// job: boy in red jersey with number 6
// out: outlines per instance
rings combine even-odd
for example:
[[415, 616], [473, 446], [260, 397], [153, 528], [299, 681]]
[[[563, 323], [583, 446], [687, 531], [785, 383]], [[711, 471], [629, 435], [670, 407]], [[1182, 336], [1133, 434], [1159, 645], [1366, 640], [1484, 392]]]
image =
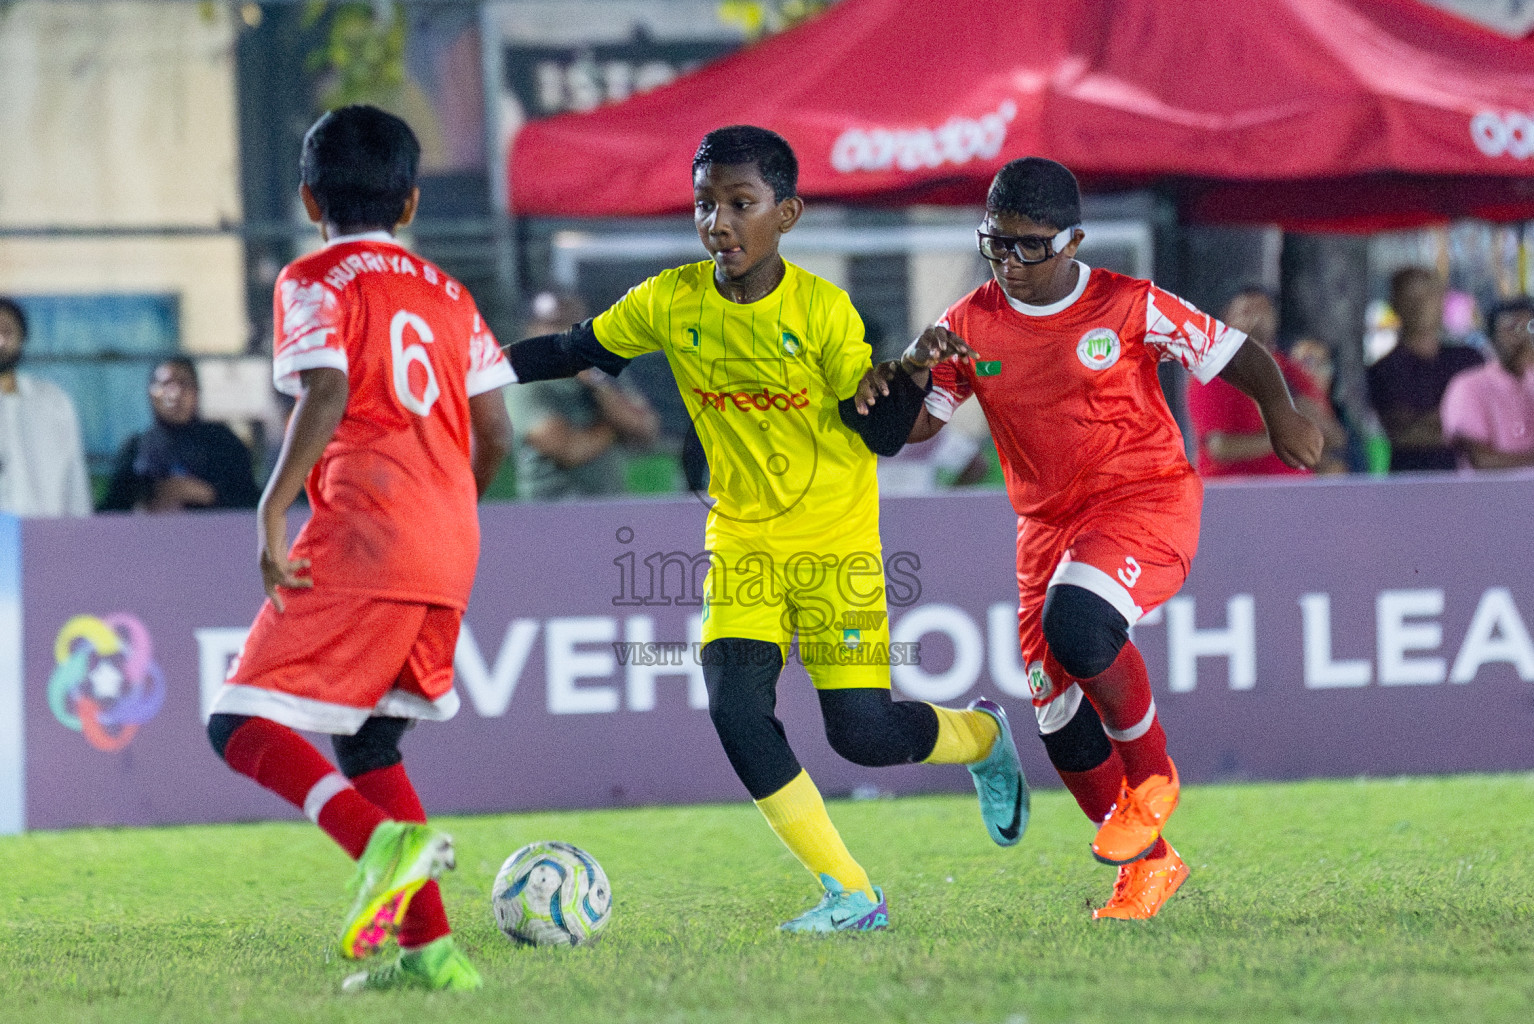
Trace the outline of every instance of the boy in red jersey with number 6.
[[[911, 411], [910, 443], [936, 435], [962, 401], [976, 396], [990, 424], [1018, 522], [1017, 560], [1020, 641], [1044, 745], [1066, 785], [1098, 829], [1091, 852], [1120, 871], [1112, 896], [1096, 918], [1149, 918], [1186, 879], [1189, 869], [1160, 835], [1179, 798], [1179, 782], [1156, 711], [1143, 658], [1128, 637], [1130, 626], [1179, 591], [1196, 551], [1203, 489], [1158, 384], [1158, 362], [1175, 359], [1203, 383], [1220, 375], [1258, 403], [1276, 455], [1291, 467], [1313, 467], [1323, 452], [1320, 430], [1294, 408], [1278, 367], [1263, 347], [1149, 282], [1090, 268], [1073, 258], [1081, 241], [1079, 189], [1069, 169], [1052, 161], [1028, 157], [1005, 165], [992, 182], [978, 242], [995, 278], [961, 299], [896, 362], [870, 370], [857, 396], [865, 404], [878, 402], [897, 373], [929, 389], [923, 409]], [[971, 361], [935, 360], [960, 339], [976, 352]]]
[[[324, 115], [304, 137], [301, 197], [327, 244], [285, 268], [276, 286], [274, 376], [278, 389], [297, 398], [283, 446], [259, 507], [259, 562], [267, 596], [237, 664], [213, 703], [208, 738], [228, 765], [300, 808], [358, 862], [355, 900], [342, 929], [342, 953], [363, 958], [397, 936], [401, 955], [383, 966], [348, 978], [344, 988], [477, 989], [480, 976], [454, 945], [435, 877], [454, 863], [451, 838], [430, 826], [402, 763], [398, 742], [412, 719], [444, 720], [459, 707], [452, 685], [453, 652], [478, 559], [477, 502], [510, 448], [510, 426], [499, 390], [515, 378], [466, 289], [395, 242], [392, 234], [415, 216], [420, 145], [406, 122], [375, 108], [355, 105]], [[288, 551], [286, 516], [301, 487], [306, 489], [313, 514]], [[331, 734], [339, 770], [299, 734], [297, 729]]]

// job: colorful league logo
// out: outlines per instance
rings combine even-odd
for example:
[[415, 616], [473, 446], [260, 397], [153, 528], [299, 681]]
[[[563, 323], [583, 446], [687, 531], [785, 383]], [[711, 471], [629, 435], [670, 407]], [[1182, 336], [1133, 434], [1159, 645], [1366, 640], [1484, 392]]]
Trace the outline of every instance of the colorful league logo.
[[51, 710], [62, 725], [81, 733], [94, 748], [107, 752], [122, 750], [135, 736], [139, 727], [153, 718], [161, 709], [166, 695], [163, 671], [153, 658], [153, 645], [147, 630], [135, 616], [119, 612], [101, 618], [91, 615], [78, 615], [65, 622], [55, 641], [56, 666], [49, 681], [48, 694]]

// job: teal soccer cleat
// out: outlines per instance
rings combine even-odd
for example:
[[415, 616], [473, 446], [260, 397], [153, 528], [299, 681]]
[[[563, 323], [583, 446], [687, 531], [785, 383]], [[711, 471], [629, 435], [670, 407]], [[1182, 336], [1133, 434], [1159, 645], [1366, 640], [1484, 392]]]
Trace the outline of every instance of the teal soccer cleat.
[[999, 734], [989, 754], [982, 760], [967, 766], [973, 777], [979, 800], [982, 818], [993, 841], [1002, 846], [1016, 846], [1027, 826], [1030, 808], [1030, 794], [1004, 708], [995, 702], [982, 698], [971, 703], [968, 709], [990, 715], [999, 726]]
[[820, 879], [826, 891], [819, 903], [807, 912], [781, 925], [781, 930], [794, 933], [828, 933], [840, 931], [858, 931], [885, 930], [888, 925], [887, 904], [882, 890], [875, 886], [876, 904], [860, 891], [848, 891], [829, 875], [821, 874]]

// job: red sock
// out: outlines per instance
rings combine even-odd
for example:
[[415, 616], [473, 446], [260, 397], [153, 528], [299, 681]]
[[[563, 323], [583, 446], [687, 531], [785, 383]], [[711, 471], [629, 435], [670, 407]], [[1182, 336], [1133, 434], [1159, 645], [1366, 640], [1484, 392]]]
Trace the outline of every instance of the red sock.
[[1166, 736], [1157, 716], [1152, 715], [1146, 732], [1137, 739], [1121, 741], [1110, 735], [1116, 749], [1120, 751], [1125, 768], [1125, 777], [1132, 789], [1138, 786], [1155, 774], [1170, 778], [1172, 773], [1172, 766], [1166, 750]]
[[1088, 818], [1096, 825], [1100, 825], [1107, 816], [1119, 795], [1124, 775], [1123, 764], [1116, 750], [1100, 765], [1090, 770], [1070, 772], [1056, 769], [1062, 780]]
[[388, 816], [365, 798], [312, 745], [293, 730], [271, 720], [255, 717], [240, 725], [229, 738], [224, 754], [228, 766], [300, 808], [355, 859], [360, 857], [375, 828]]
[[[402, 764], [396, 765], [360, 774], [352, 780], [359, 793], [384, 810], [395, 820], [418, 822], [426, 822], [424, 809]], [[424, 886], [410, 902], [398, 936], [399, 945], [404, 949], [418, 948], [449, 934], [451, 930], [437, 881], [431, 881]]]
[[[1106, 758], [1096, 766], [1085, 770], [1067, 771], [1056, 765], [1056, 771], [1083, 811], [1096, 826], [1101, 824], [1117, 800], [1125, 774], [1124, 766], [1117, 749], [1110, 741]], [[1079, 705], [1067, 725], [1044, 739], [1054, 762], [1056, 746], [1063, 742], [1072, 748], [1068, 754], [1061, 752], [1067, 763], [1080, 764], [1091, 755], [1079, 748], [1085, 742], [1095, 754], [1102, 725], [1093, 703], [1088, 702], [1084, 712]], [[1046, 674], [1065, 691], [1072, 684], [1083, 685], [1081, 681], [1067, 673], [1047, 648], [1043, 662]], [[1056, 699], [1064, 702], [1068, 697], [1062, 696]]]
[[358, 775], [351, 780], [361, 794], [388, 813], [394, 820], [424, 823], [427, 819], [424, 809], [402, 764], [392, 766], [371, 771]]
[[1142, 656], [1133, 643], [1126, 643], [1111, 667], [1093, 678], [1080, 681], [1081, 687], [1098, 711], [1109, 737], [1122, 760], [1125, 777], [1132, 789], [1154, 775], [1171, 776], [1171, 765], [1166, 752], [1166, 737], [1157, 717], [1146, 668]]

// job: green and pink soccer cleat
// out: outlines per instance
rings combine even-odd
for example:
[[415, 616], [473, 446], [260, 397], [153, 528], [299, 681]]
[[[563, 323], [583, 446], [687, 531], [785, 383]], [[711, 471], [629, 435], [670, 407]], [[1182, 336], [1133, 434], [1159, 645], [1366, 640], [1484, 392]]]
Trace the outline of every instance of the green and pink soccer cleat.
[[424, 824], [386, 821], [375, 829], [358, 864], [351, 884], [356, 894], [344, 926], [340, 943], [343, 955], [354, 960], [370, 956], [397, 934], [412, 898], [424, 885], [455, 865], [451, 836]]
[[411, 989], [434, 991], [472, 991], [482, 987], [482, 979], [475, 967], [456, 946], [451, 936], [445, 936], [416, 950], [401, 951], [397, 957], [368, 971], [355, 973], [343, 981], [343, 991], [349, 993]]

